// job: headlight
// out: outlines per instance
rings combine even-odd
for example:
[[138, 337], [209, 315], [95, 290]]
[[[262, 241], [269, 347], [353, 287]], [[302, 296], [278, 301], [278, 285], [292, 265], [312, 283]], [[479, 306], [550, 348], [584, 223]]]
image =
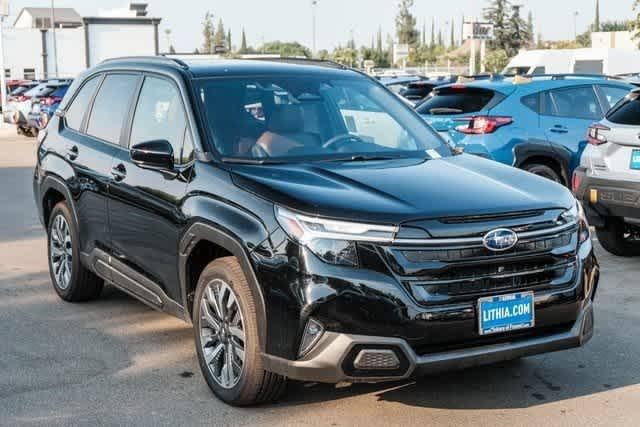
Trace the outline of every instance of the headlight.
[[397, 227], [390, 226], [331, 220], [303, 215], [281, 207], [276, 207], [275, 212], [278, 222], [291, 238], [310, 249], [316, 255], [326, 262], [339, 265], [357, 266], [357, 256], [355, 242], [360, 241], [383, 243], [391, 243], [397, 231]]
[[588, 222], [582, 206], [579, 201], [576, 200], [575, 205], [570, 209], [564, 212], [560, 215], [561, 221], [567, 224], [577, 222], [579, 227], [579, 243], [583, 243], [590, 238], [590, 231]]

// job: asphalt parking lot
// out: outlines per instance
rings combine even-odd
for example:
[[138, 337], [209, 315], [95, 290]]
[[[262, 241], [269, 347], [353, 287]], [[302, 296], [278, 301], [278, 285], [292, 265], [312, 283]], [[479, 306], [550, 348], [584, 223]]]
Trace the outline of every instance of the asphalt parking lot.
[[419, 381], [378, 385], [344, 385], [292, 384], [286, 398], [276, 405], [239, 409], [226, 406], [214, 397], [198, 371], [191, 328], [183, 322], [155, 311], [108, 286], [99, 300], [77, 305], [62, 302], [52, 290], [48, 276], [44, 233], [38, 221], [32, 197], [31, 181], [35, 140], [16, 136], [13, 128], [0, 128], [0, 335], [0, 425], [404, 425], [640, 425], [640, 259], [616, 259], [597, 247], [602, 273], [596, 307], [596, 332], [592, 341], [584, 348], [482, 368], [424, 378]]

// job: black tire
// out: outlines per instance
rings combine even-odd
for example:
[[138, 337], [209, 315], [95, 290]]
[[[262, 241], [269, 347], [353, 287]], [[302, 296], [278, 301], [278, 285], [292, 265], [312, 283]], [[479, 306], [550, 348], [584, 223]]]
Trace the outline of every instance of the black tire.
[[629, 226], [620, 218], [608, 218], [604, 228], [596, 228], [596, 233], [599, 241], [603, 248], [613, 255], [624, 257], [640, 256], [640, 240], [633, 240], [629, 239], [628, 235], [630, 231]]
[[[226, 403], [237, 406], [245, 406], [274, 401], [282, 396], [286, 388], [286, 378], [282, 376], [264, 370], [258, 342], [259, 333], [254, 298], [241, 267], [235, 257], [224, 257], [207, 264], [199, 279], [195, 294], [193, 314], [193, 321], [197, 354], [201, 370], [209, 386], [215, 395]], [[230, 388], [226, 388], [220, 385], [214, 377], [205, 359], [201, 333], [202, 313], [201, 306], [207, 286], [216, 281], [225, 283], [232, 289], [242, 316], [244, 335], [244, 364], [236, 384]]]
[[560, 175], [552, 168], [546, 165], [537, 163], [530, 163], [532, 164], [527, 164], [522, 168], [525, 170], [536, 175], [546, 178], [563, 185], [567, 185], [566, 184]]
[[[100, 294], [104, 284], [103, 280], [98, 277], [82, 265], [80, 258], [80, 250], [77, 229], [70, 211], [65, 202], [59, 202], [52, 210], [47, 229], [48, 253], [49, 271], [53, 287], [57, 294], [64, 300], [70, 302], [76, 302], [85, 301], [97, 298]], [[52, 256], [52, 246], [54, 245], [52, 236], [54, 225], [58, 219], [58, 217], [62, 217], [66, 223], [69, 231], [71, 248], [70, 253], [72, 253], [70, 278], [66, 286], [61, 285], [56, 275], [54, 268], [54, 256]]]
[[16, 125], [16, 129], [17, 135], [21, 136], [25, 136], [26, 135], [25, 131], [23, 127], [19, 125]]

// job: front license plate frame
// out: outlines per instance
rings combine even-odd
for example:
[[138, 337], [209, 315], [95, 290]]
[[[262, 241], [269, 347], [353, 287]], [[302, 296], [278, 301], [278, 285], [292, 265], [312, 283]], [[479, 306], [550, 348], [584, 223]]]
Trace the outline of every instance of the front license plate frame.
[[496, 296], [485, 297], [478, 299], [477, 311], [478, 315], [478, 331], [480, 336], [516, 331], [524, 329], [529, 329], [535, 327], [535, 297], [534, 292], [528, 291]]

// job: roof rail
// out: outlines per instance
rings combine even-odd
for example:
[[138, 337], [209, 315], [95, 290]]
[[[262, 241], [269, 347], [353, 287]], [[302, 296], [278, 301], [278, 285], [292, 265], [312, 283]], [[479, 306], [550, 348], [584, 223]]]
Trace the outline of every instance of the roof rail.
[[184, 69], [188, 69], [189, 68], [188, 64], [181, 60], [177, 58], [168, 57], [163, 55], [157, 56], [128, 56], [111, 58], [103, 60], [100, 64], [116, 61], [140, 61], [159, 62], [163, 62], [166, 64], [177, 65]]
[[591, 78], [595, 79], [618, 80], [622, 80], [624, 79], [618, 76], [613, 76], [601, 74], [577, 73], [560, 73], [556, 74], [526, 74], [521, 76], [529, 78], [547, 77], [551, 77], [551, 80], [563, 80], [569, 78]]
[[255, 57], [235, 58], [233, 59], [273, 62], [277, 62], [295, 64], [305, 64], [310, 65], [310, 64], [332, 68], [343, 69], [349, 69], [349, 67], [334, 61], [309, 58], [301, 57], [263, 57], [257, 56]]

